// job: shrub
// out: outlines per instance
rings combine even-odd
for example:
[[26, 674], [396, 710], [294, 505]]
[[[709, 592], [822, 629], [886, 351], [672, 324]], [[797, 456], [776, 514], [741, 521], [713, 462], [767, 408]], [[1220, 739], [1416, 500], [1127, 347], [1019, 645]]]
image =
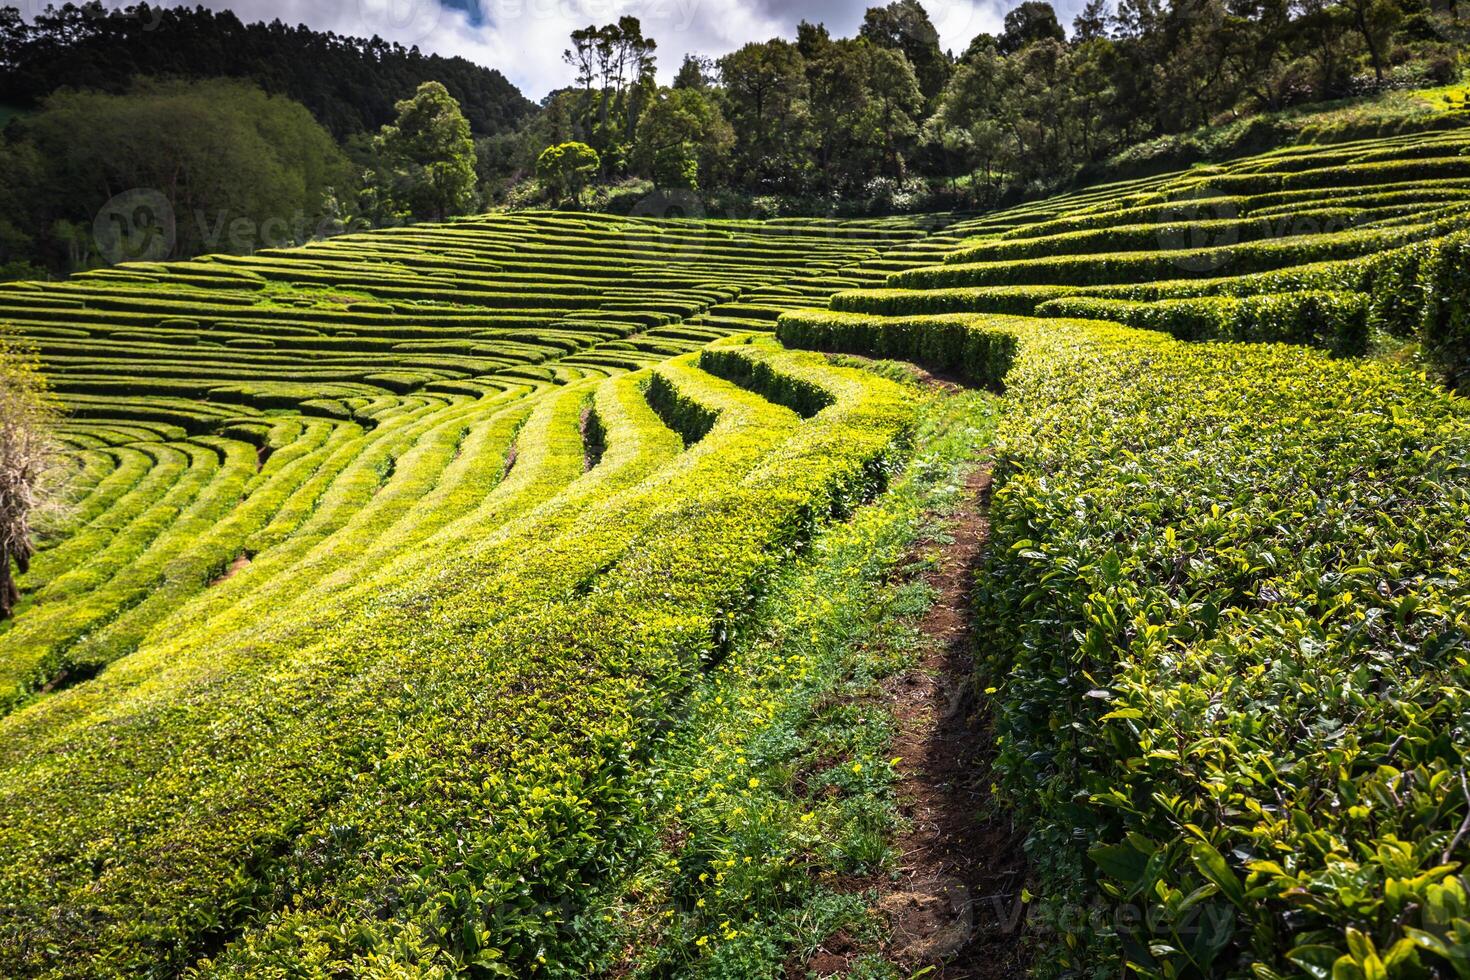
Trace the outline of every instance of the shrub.
[[1420, 272], [1419, 288], [1424, 298], [1422, 333], [1424, 348], [1451, 386], [1465, 391], [1470, 383], [1470, 234], [1456, 234], [1434, 243], [1426, 249]]
[[1463, 391], [1470, 374], [1470, 319], [1466, 272], [1470, 258], [1470, 233], [1463, 232], [1386, 254], [1374, 266], [1371, 279], [1370, 326], [1397, 337], [1420, 341], [1425, 353], [1450, 386]]
[[567, 200], [577, 203], [590, 178], [597, 173], [601, 166], [600, 158], [594, 149], [581, 142], [569, 142], [548, 147], [539, 155], [536, 166], [538, 179], [550, 201], [554, 204]]
[[1072, 296], [1039, 304], [1037, 315], [1111, 320], [1131, 326], [1165, 332], [1184, 340], [1226, 340], [1244, 342], [1286, 342], [1321, 347], [1342, 355], [1362, 354], [1367, 348], [1367, 297], [1358, 293], [1302, 292], [1241, 297], [1219, 296], [1170, 299], [1148, 302]]
[[[988, 561], [977, 587], [984, 685], [1000, 751], [995, 766], [1002, 800], [1029, 831], [1033, 925], [1046, 936], [1042, 972], [1104, 976], [1125, 968], [1141, 976], [1438, 976], [1461, 970], [1470, 936], [1470, 899], [1459, 871], [1470, 856], [1463, 728], [1470, 713], [1470, 531], [1470, 407], [1401, 369], [1276, 345], [1184, 344], [1162, 335], [1097, 322], [974, 316], [969, 329], [1013, 336], [1017, 346], [999, 442]], [[884, 338], [932, 327], [932, 320], [804, 314], [783, 320], [780, 332], [840, 349], [883, 350]]]
[[777, 340], [790, 347], [914, 361], [938, 372], [955, 373], [972, 382], [991, 387], [1000, 387], [1015, 355], [1014, 337], [987, 329], [973, 317], [956, 315], [889, 320], [851, 314], [803, 312], [784, 315], [777, 325]]

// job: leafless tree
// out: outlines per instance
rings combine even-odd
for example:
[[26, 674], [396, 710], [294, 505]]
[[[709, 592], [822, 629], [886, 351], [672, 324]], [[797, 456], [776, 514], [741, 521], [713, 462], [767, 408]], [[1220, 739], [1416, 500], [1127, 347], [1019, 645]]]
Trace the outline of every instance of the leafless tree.
[[60, 451], [52, 433], [60, 412], [33, 352], [0, 332], [0, 620], [10, 616], [20, 598], [15, 576], [26, 573], [34, 548], [35, 521], [58, 502], [54, 478]]

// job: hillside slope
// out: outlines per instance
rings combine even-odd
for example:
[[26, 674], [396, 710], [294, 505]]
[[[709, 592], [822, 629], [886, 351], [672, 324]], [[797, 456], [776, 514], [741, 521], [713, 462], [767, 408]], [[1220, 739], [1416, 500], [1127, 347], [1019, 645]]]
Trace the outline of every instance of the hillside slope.
[[0, 634], [5, 736], [0, 741], [1, 973], [70, 976], [176, 971], [214, 956], [216, 969], [255, 972], [279, 964], [359, 971], [382, 959], [443, 970], [532, 970], [570, 940], [541, 909], [586, 898], [634, 833], [628, 809], [694, 677], [720, 653], [766, 579], [829, 515], [846, 513], [883, 483], [915, 418], [912, 394], [894, 383], [760, 344], [708, 345], [729, 335], [769, 329], [780, 313], [883, 275], [872, 261], [931, 262], [953, 247], [962, 229], [930, 236], [915, 222], [690, 223], [525, 214], [335, 239], [294, 251], [102, 270], [61, 283], [6, 285], [0, 313], [36, 345], [72, 417], [63, 433], [77, 461], [77, 503], [24, 578], [25, 604]]
[[[941, 265], [896, 273], [891, 288], [838, 294], [831, 311], [788, 313], [777, 328], [786, 346], [910, 360], [1006, 389], [996, 454], [989, 557], [976, 582], [975, 615], [982, 696], [998, 752], [989, 778], [1027, 842], [1032, 878], [1018, 894], [1043, 976], [1435, 977], [1467, 975], [1470, 905], [1462, 870], [1470, 857], [1470, 738], [1470, 405], [1435, 382], [1466, 379], [1465, 133], [1290, 150], [1129, 184], [1000, 213]], [[1382, 334], [1418, 341], [1431, 371], [1355, 356]]]
[[[68, 408], [76, 506], [46, 537], [0, 655], [0, 973], [8, 975], [758, 976], [820, 968], [814, 951], [852, 911], [855, 873], [881, 883], [906, 761], [885, 742], [899, 726], [872, 690], [903, 663], [894, 647], [934, 597], [901, 587], [930, 507], [955, 500], [982, 456], [992, 455], [991, 539], [973, 591], [978, 699], [992, 727], [996, 804], [1028, 836], [1029, 878], [1013, 890], [1042, 976], [1438, 977], [1464, 972], [1470, 907], [1460, 870], [1470, 855], [1470, 578], [1470, 408], [1443, 385], [1465, 380], [1470, 134], [1459, 131], [1279, 152], [1071, 194], [970, 220], [687, 222], [531, 213], [341, 237], [295, 250], [118, 267], [56, 283], [0, 286], [0, 316], [36, 345]], [[927, 388], [874, 357], [923, 364]]]

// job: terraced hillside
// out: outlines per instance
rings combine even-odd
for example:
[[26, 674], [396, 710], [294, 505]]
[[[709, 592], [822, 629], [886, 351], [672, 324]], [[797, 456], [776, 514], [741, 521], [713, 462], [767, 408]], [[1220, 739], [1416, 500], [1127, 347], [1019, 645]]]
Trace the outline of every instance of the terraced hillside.
[[690, 223], [529, 214], [340, 238], [296, 250], [104, 270], [60, 283], [9, 285], [0, 290], [0, 316], [35, 343], [71, 414], [63, 434], [76, 460], [74, 505], [24, 576], [25, 603], [0, 635], [1, 757], [0, 974], [78, 976], [164, 974], [213, 956], [216, 969], [256, 973], [275, 963], [359, 973], [376, 961], [530, 971], [563, 940], [542, 910], [577, 898], [618, 859], [629, 798], [693, 674], [718, 653], [764, 578], [827, 514], [844, 513], [881, 482], [913, 419], [912, 397], [897, 385], [760, 343], [717, 344], [725, 337], [771, 329], [778, 314], [886, 274], [875, 262], [932, 262], [959, 241], [963, 226], [932, 236], [935, 221]]
[[899, 271], [886, 289], [839, 293], [833, 310], [874, 314], [976, 312], [1101, 318], [1170, 333], [1182, 339], [1287, 342], [1320, 346], [1345, 354], [1363, 354], [1375, 332], [1416, 342], [1453, 383], [1464, 383], [1470, 348], [1451, 311], [1417, 302], [1420, 276], [1458, 278], [1456, 258], [1470, 214], [1470, 140], [1459, 130], [1321, 146], [1295, 146], [1228, 164], [1097, 188], [1000, 213], [971, 227], [979, 235], [947, 256], [943, 265]]
[[[987, 561], [975, 585], [981, 690], [998, 756], [983, 780], [1024, 837], [1031, 864], [1027, 913], [1039, 974], [1072, 976], [1401, 978], [1470, 976], [1470, 787], [1470, 404], [1440, 385], [1465, 382], [1470, 364], [1470, 283], [1466, 227], [1470, 137], [1460, 132], [1302, 148], [1051, 200], [996, 214], [942, 264], [898, 272], [887, 289], [838, 293], [830, 311], [786, 314], [777, 329], [785, 346], [911, 360], [1005, 390]], [[1016, 941], [992, 922], [989, 942]], [[1370, 344], [1393, 357], [1357, 358]]]
[[[1041, 974], [1370, 978], [1461, 976], [1470, 942], [1470, 897], [1459, 875], [1470, 854], [1470, 407], [1443, 385], [1465, 379], [1470, 136], [1452, 131], [1282, 152], [1068, 195], [968, 220], [686, 222], [527, 213], [344, 237], [295, 250], [119, 268], [55, 283], [0, 286], [0, 315], [36, 344], [68, 408], [75, 502], [24, 578], [25, 602], [0, 638], [0, 976], [765, 976], [800, 969], [810, 935], [769, 928], [746, 960], [747, 924], [811, 876], [882, 867], [891, 830], [860, 804], [889, 793], [897, 768], [874, 704], [812, 686], [810, 657], [745, 644], [770, 586], [793, 569], [825, 590], [776, 603], [785, 630], [810, 635], [872, 602], [831, 582], [887, 581], [915, 562], [897, 531], [862, 559], [872, 526], [853, 521], [831, 568], [803, 546], [883, 490], [935, 418], [1002, 407], [997, 444], [974, 418], [951, 428], [993, 463], [992, 540], [974, 595], [981, 701], [994, 726], [996, 803], [1028, 834], [1027, 916]], [[1004, 396], [921, 389], [852, 355], [910, 361]], [[850, 621], [850, 681], [872, 692], [888, 637], [864, 635]], [[803, 724], [780, 720], [772, 693], [808, 697]]]
[[646, 367], [734, 332], [767, 329], [780, 312], [873, 276], [862, 264], [885, 249], [916, 262], [935, 255], [919, 222], [685, 225], [534, 214], [339, 238], [296, 250], [104, 270], [55, 284], [19, 284], [0, 289], [0, 316], [36, 345], [72, 419], [64, 433], [79, 462], [76, 505], [23, 581], [27, 605], [3, 635], [7, 653], [0, 665], [0, 705], [7, 707], [34, 690], [83, 678], [136, 648], [182, 601], [225, 573], [240, 579], [217, 591], [269, 603], [266, 580], [285, 588], [328, 564], [346, 579], [399, 551], [409, 552], [470, 510], [503, 475], [534, 404], [552, 390]]

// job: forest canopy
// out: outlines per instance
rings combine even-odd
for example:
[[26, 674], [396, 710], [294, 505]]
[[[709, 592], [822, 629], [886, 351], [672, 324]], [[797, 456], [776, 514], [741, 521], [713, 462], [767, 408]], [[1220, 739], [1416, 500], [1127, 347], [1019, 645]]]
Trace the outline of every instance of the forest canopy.
[[440, 82], [459, 103], [475, 134], [486, 135], [512, 129], [535, 108], [498, 70], [461, 59], [430, 55], [382, 39], [349, 37], [280, 22], [244, 24], [233, 12], [142, 4], [112, 10], [95, 1], [49, 8], [28, 21], [16, 7], [0, 7], [0, 103], [33, 108], [59, 88], [79, 85], [114, 93], [126, 92], [137, 75], [199, 79], [223, 76], [251, 80], [269, 93], [285, 95], [302, 104], [338, 139], [376, 130], [394, 120], [395, 104], [428, 80]]
[[[921, 0], [896, 0], [867, 10], [854, 37], [836, 37], [821, 23], [801, 22], [794, 37], [751, 42], [718, 58], [692, 54], [660, 84], [658, 42], [633, 15], [571, 31], [564, 56], [569, 84], [533, 105], [496, 70], [388, 44], [272, 24], [243, 24], [233, 14], [140, 5], [114, 11], [95, 3], [51, 9], [28, 22], [15, 8], [0, 9], [0, 102], [21, 109], [0, 146], [1, 265], [9, 275], [82, 269], [118, 251], [94, 233], [99, 211], [120, 189], [149, 188], [186, 213], [171, 255], [302, 241], [325, 229], [442, 219], [488, 207], [563, 207], [631, 211], [665, 191], [695, 194], [706, 213], [755, 215], [970, 210], [1057, 188], [1122, 153], [1131, 168], [1187, 165], [1210, 156], [1192, 134], [1250, 119], [1273, 119], [1302, 106], [1456, 82], [1470, 25], [1458, 0], [1117, 0], [1090, 0], [1069, 26], [1045, 0], [1024, 0], [1008, 11], [999, 34], [977, 34], [962, 52], [947, 50]], [[93, 127], [70, 122], [84, 111], [137, 120], [135, 137], [105, 119]], [[212, 164], [195, 149], [215, 139], [237, 143]], [[283, 215], [291, 217], [290, 233], [273, 236], [250, 232]], [[201, 118], [214, 97], [228, 106], [214, 123]], [[176, 124], [157, 114], [163, 98], [180, 106]], [[88, 79], [87, 94], [64, 90], [76, 78]], [[165, 176], [187, 159], [182, 183]], [[189, 215], [212, 214], [212, 233]], [[1161, 141], [1176, 140], [1162, 151], [1138, 151]]]

